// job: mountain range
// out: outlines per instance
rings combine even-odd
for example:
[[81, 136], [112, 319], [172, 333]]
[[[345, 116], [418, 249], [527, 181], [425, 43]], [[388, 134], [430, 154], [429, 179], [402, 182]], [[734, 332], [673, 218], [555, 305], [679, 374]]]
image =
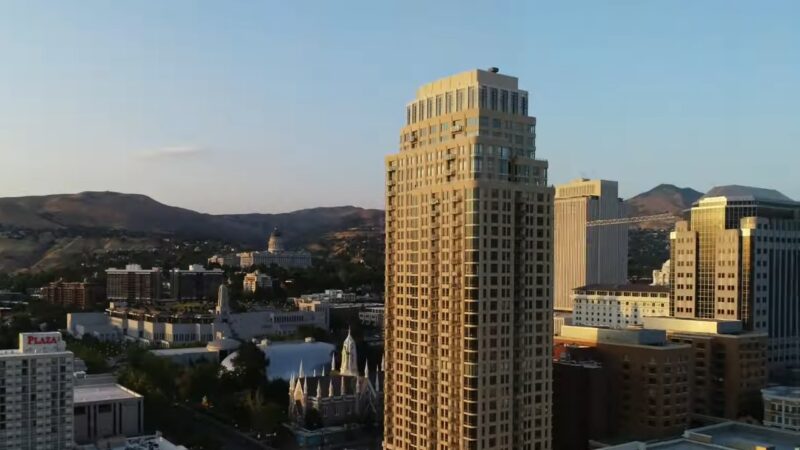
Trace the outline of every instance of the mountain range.
[[[342, 254], [356, 259], [365, 257], [364, 252], [381, 252], [384, 215], [382, 210], [346, 206], [313, 208], [278, 214], [207, 214], [164, 204], [143, 195], [112, 192], [83, 192], [74, 194], [0, 198], [0, 272], [26, 270], [39, 271], [61, 268], [78, 262], [96, 253], [152, 251], [174, 241], [213, 241], [237, 250], [265, 249], [267, 237], [275, 227], [281, 229], [288, 248], [303, 248], [322, 254]], [[695, 190], [663, 184], [625, 201], [631, 216], [656, 214], [665, 212], [681, 213], [703, 194]], [[645, 228], [669, 228], [668, 222], [640, 224]]]

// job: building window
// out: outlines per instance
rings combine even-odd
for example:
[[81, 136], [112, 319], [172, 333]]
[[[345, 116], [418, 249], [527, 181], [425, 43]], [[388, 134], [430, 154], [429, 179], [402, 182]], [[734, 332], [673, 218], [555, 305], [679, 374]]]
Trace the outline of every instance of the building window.
[[496, 111], [498, 106], [497, 104], [498, 102], [498, 90], [495, 88], [491, 88], [490, 95], [490, 107], [491, 109]]

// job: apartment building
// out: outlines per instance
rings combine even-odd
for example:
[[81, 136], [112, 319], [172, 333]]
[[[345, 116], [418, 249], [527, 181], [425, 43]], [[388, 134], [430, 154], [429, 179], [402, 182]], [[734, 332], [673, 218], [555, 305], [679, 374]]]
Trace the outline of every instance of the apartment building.
[[66, 282], [62, 280], [58, 280], [50, 283], [41, 289], [41, 297], [43, 301], [51, 304], [73, 309], [82, 310], [91, 309], [97, 305], [102, 305], [106, 298], [106, 292], [105, 287], [97, 283], [89, 281], [77, 282]]
[[220, 268], [208, 269], [198, 264], [193, 264], [188, 267], [188, 270], [174, 269], [170, 270], [169, 274], [170, 284], [170, 298], [181, 301], [204, 300], [212, 300], [216, 298], [219, 286], [225, 282], [224, 272]]
[[529, 115], [529, 93], [519, 88], [517, 78], [490, 70], [472, 70], [423, 85], [406, 108], [406, 123], [400, 134], [400, 151], [386, 157], [386, 376], [384, 446], [387, 450], [513, 448], [546, 450], [551, 448], [552, 382], [552, 189], [547, 186], [547, 162], [535, 158], [535, 118]]

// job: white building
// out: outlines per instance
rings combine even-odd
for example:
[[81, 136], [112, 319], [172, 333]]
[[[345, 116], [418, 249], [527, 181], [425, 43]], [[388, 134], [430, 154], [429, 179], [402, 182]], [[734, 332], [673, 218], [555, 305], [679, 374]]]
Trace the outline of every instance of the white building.
[[369, 307], [364, 309], [358, 313], [359, 319], [362, 324], [368, 326], [379, 328], [383, 328], [384, 326], [385, 306], [377, 306], [375, 307]]
[[652, 286], [670, 286], [670, 276], [671, 272], [670, 267], [671, 262], [669, 259], [665, 262], [664, 262], [660, 270], [659, 269], [653, 270], [652, 279], [653, 277]]
[[642, 318], [648, 316], [670, 316], [670, 309], [669, 288], [665, 286], [637, 285], [606, 285], [598, 284], [578, 288], [573, 291], [573, 324], [577, 325], [614, 328], [621, 328], [638, 325], [642, 325]]
[[256, 270], [252, 273], [248, 273], [244, 276], [243, 283], [243, 288], [244, 292], [254, 293], [258, 290], [262, 290], [272, 288], [272, 279], [271, 277]]
[[162, 437], [160, 433], [153, 435], [140, 436], [129, 438], [119, 437], [121, 438], [113, 438], [101, 441], [95, 444], [90, 444], [77, 447], [77, 450], [189, 450], [184, 446], [175, 444]]
[[282, 234], [276, 227], [269, 238], [267, 251], [259, 251], [245, 252], [237, 254], [239, 258], [239, 265], [243, 268], [259, 265], [269, 266], [273, 264], [286, 268], [307, 268], [311, 266], [312, 262], [312, 258], [310, 254], [304, 251], [293, 252], [285, 250], [283, 242]]
[[0, 350], [0, 404], [2, 408], [0, 415], [0, 449], [49, 450], [73, 449], [73, 354], [67, 350], [59, 332], [44, 333], [20, 333], [18, 349]]
[[130, 437], [142, 435], [143, 431], [143, 397], [137, 393], [117, 384], [113, 376], [109, 374], [76, 377], [74, 392], [74, 439], [77, 444], [86, 444], [93, 443], [105, 438], [124, 436]]
[[[183, 345], [195, 343], [207, 344], [220, 334], [230, 338], [245, 340], [256, 338], [274, 336], [284, 336], [293, 334], [302, 326], [316, 327], [328, 330], [330, 322], [328, 308], [311, 311], [286, 311], [269, 308], [238, 313], [230, 312], [227, 286], [223, 285], [219, 288], [217, 309], [213, 312], [198, 313], [176, 312], [152, 306], [130, 307], [123, 303], [111, 303], [105, 314], [105, 320], [97, 315], [100, 313], [72, 313], [67, 315], [68, 331], [77, 338], [81, 338], [85, 335], [102, 336], [109, 340], [120, 338], [168, 347], [178, 344]], [[117, 330], [116, 335], [111, 329]]]
[[[763, 424], [770, 427], [793, 431], [800, 432], [800, 387], [777, 386], [768, 388], [762, 389], [762, 394], [764, 406], [764, 415]], [[800, 445], [800, 438], [798, 442]]]

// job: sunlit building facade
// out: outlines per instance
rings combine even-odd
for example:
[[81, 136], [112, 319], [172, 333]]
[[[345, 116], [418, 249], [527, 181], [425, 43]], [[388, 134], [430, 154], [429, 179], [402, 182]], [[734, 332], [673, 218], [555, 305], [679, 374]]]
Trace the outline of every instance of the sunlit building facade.
[[591, 221], [623, 218], [625, 214], [625, 204], [618, 196], [618, 183], [614, 181], [579, 179], [556, 187], [554, 206], [554, 309], [561, 311], [572, 311], [574, 307], [572, 294], [574, 289], [582, 286], [594, 284], [626, 284], [628, 276], [628, 224], [596, 226], [587, 226]]
[[423, 85], [407, 108], [406, 125], [401, 131], [399, 152], [386, 157], [386, 379], [384, 448], [389, 449], [551, 449], [552, 365], [552, 212], [553, 190], [547, 186], [547, 162], [535, 159], [535, 118], [528, 115], [529, 93], [518, 88], [518, 79], [491, 71], [472, 70]]
[[671, 288], [673, 303], [672, 308], [674, 316], [742, 320], [746, 329], [768, 333], [768, 365], [777, 370], [800, 365], [800, 262], [800, 204], [774, 190], [737, 186], [724, 186], [712, 189], [692, 207], [690, 222], [678, 222], [671, 236]]

